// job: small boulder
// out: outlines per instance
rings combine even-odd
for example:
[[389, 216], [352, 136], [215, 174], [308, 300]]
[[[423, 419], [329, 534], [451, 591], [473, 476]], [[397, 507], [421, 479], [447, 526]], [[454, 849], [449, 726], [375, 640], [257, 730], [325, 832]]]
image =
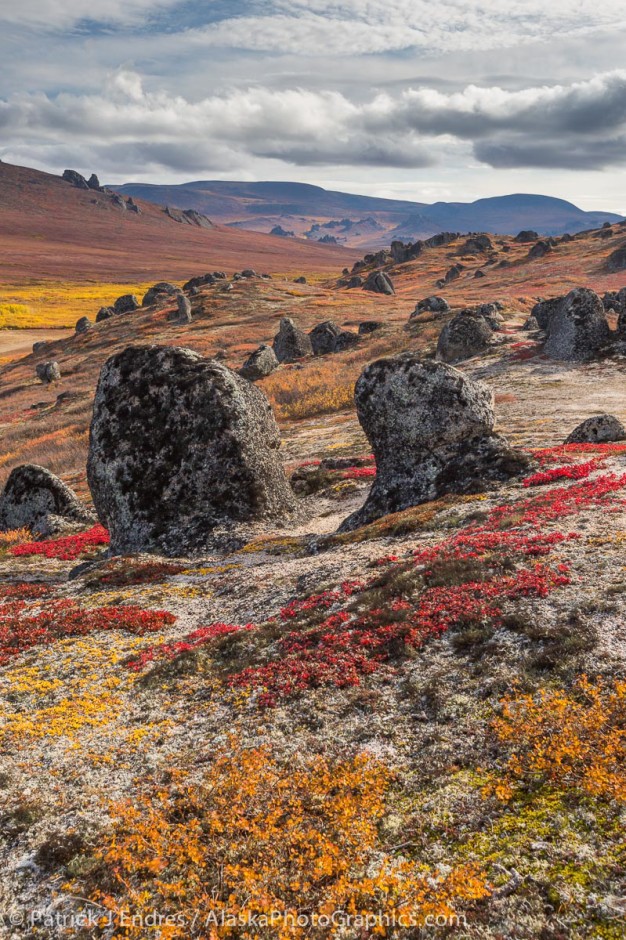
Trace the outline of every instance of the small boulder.
[[362, 276], [358, 275], [353, 275], [349, 280], [347, 284], [347, 289], [351, 289], [360, 288], [364, 286], [364, 280]]
[[102, 306], [99, 310], [96, 316], [96, 323], [98, 323], [111, 318], [115, 316], [117, 311], [112, 307], [106, 307]]
[[605, 443], [621, 441], [626, 439], [626, 428], [614, 415], [602, 414], [587, 419], [577, 426], [565, 440], [564, 444], [593, 443]]
[[367, 335], [377, 331], [381, 329], [384, 325], [383, 321], [371, 320], [363, 321], [359, 324], [358, 329], [358, 334], [362, 336], [363, 335]]
[[75, 332], [78, 334], [82, 334], [88, 332], [92, 326], [91, 322], [87, 316], [82, 316], [77, 322], [75, 328]]
[[102, 187], [101, 187], [98, 176], [94, 172], [92, 174], [87, 182], [88, 188], [94, 190], [98, 191], [102, 191]]
[[36, 367], [36, 374], [37, 376], [43, 384], [50, 384], [50, 383], [61, 380], [61, 371], [58, 362], [54, 361], [46, 361], [48, 362], [38, 363]]
[[447, 271], [443, 279], [444, 285], [460, 278], [465, 266], [461, 264], [455, 264]]
[[26, 527], [36, 536], [47, 537], [77, 525], [95, 522], [95, 516], [78, 499], [71, 489], [47, 469], [31, 463], [14, 468], [10, 474], [0, 499], [0, 532]]
[[38, 341], [33, 344], [32, 350], [33, 354], [37, 354], [41, 352], [46, 349], [48, 345], [48, 341]]
[[313, 350], [310, 338], [305, 332], [299, 329], [291, 318], [283, 317], [280, 322], [280, 328], [273, 341], [273, 349], [279, 362], [292, 362], [313, 354]]
[[499, 306], [495, 303], [485, 303], [477, 307], [477, 312], [479, 316], [483, 317], [490, 326], [492, 330], [497, 331], [501, 330], [504, 324], [504, 319], [499, 312]]
[[552, 244], [547, 240], [538, 240], [528, 252], [528, 258], [532, 260], [542, 258], [553, 250]]
[[342, 330], [336, 338], [332, 352], [336, 353], [344, 351], [353, 347], [358, 344], [358, 335], [352, 331]]
[[139, 309], [140, 305], [136, 295], [128, 294], [120, 297], [115, 301], [114, 306], [115, 312], [118, 314], [129, 312]]
[[475, 254], [493, 250], [494, 246], [490, 238], [485, 233], [469, 237], [459, 250], [462, 253]]
[[336, 339], [341, 334], [341, 329], [332, 320], [327, 320], [317, 325], [310, 331], [309, 335], [314, 355], [324, 355], [334, 352]]
[[191, 303], [188, 297], [181, 293], [177, 293], [177, 305], [176, 309], [170, 312], [167, 317], [168, 321], [180, 323], [187, 323], [192, 322], [192, 318]]
[[245, 269], [241, 272], [241, 276], [246, 279], [258, 278], [257, 272], [252, 269]]
[[522, 230], [515, 236], [514, 241], [518, 243], [526, 243], [538, 241], [539, 237], [538, 233], [532, 230]]
[[530, 332], [539, 331], [540, 327], [537, 320], [534, 316], [530, 316], [523, 325], [523, 329]]
[[476, 356], [488, 349], [493, 343], [493, 332], [487, 320], [475, 311], [470, 309], [460, 312], [444, 327], [439, 337], [437, 348], [437, 359], [449, 363], [459, 362]]
[[269, 375], [280, 365], [272, 347], [266, 344], [261, 344], [246, 360], [239, 372], [241, 376], [249, 381], [256, 381]]
[[62, 175], [62, 179], [68, 182], [77, 188], [87, 190], [90, 188], [87, 181], [83, 175], [74, 170], [66, 169]]
[[294, 278], [294, 283], [301, 284], [306, 284], [307, 280], [305, 276], [301, 276], [295, 279]]
[[511, 449], [506, 440], [494, 432], [495, 420], [492, 391], [485, 385], [475, 381], [448, 365], [420, 359], [415, 353], [406, 353], [393, 357], [379, 360], [366, 367], [355, 385], [355, 399], [359, 421], [370, 442], [376, 459], [377, 474], [365, 505], [342, 523], [341, 531], [349, 531], [383, 516], [439, 497], [447, 493], [475, 493], [527, 470], [532, 462], [526, 455]]
[[373, 271], [368, 277], [363, 286], [365, 290], [386, 295], [391, 295], [395, 294], [395, 289], [393, 283], [388, 275], [383, 272], [377, 271]]
[[603, 304], [599, 296], [592, 290], [585, 288], [578, 288], [571, 291], [564, 299], [550, 320], [548, 337], [544, 348], [545, 354], [555, 359], [570, 361], [585, 361], [593, 358], [601, 347], [609, 341], [610, 333]]
[[411, 319], [423, 313], [427, 312], [442, 315], [450, 311], [450, 307], [447, 301], [442, 297], [434, 295], [419, 301], [416, 305], [415, 309], [411, 315]]
[[211, 545], [216, 527], [227, 527], [263, 520], [286, 521], [296, 506], [279, 457], [280, 435], [269, 403], [260, 390], [220, 363], [181, 347], [131, 346], [110, 358], [102, 368], [95, 397], [87, 469], [89, 483], [99, 519], [109, 528], [112, 552], [128, 554], [145, 551], [176, 557], [206, 550]]

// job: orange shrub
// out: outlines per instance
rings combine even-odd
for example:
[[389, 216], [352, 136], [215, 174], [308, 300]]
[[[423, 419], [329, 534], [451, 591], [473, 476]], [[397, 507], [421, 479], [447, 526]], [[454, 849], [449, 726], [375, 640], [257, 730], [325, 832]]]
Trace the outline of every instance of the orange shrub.
[[[162, 937], [300, 938], [340, 936], [342, 928], [324, 920], [338, 910], [357, 917], [368, 913], [422, 920], [427, 915], [453, 916], [454, 905], [486, 896], [485, 884], [471, 865], [440, 875], [402, 859], [389, 857], [379, 842], [378, 827], [383, 815], [391, 775], [385, 766], [364, 756], [333, 764], [323, 758], [284, 767], [275, 762], [268, 748], [243, 750], [231, 739], [232, 752], [219, 753], [201, 785], [185, 784], [175, 776], [171, 793], [163, 788], [113, 807], [114, 829], [100, 851], [100, 868], [92, 898], [113, 911], [193, 911], [197, 916], [196, 924], [171, 925]], [[141, 926], [127, 925], [116, 936], [144, 936]], [[274, 918], [261, 931], [251, 918]], [[384, 937], [397, 931], [384, 925], [377, 932]], [[307, 916], [307, 925], [297, 922], [298, 914]], [[108, 882], [108, 893], [99, 889]]]
[[273, 405], [278, 419], [298, 419], [332, 413], [353, 407], [354, 403], [354, 385], [362, 369], [362, 363], [349, 365], [336, 362], [325, 361], [318, 363], [308, 363], [301, 369], [292, 367], [279, 370], [265, 380], [261, 386]]
[[501, 799], [509, 799], [520, 788], [527, 788], [545, 782], [558, 786], [579, 790], [596, 797], [626, 801], [626, 682], [615, 681], [609, 688], [601, 682], [593, 684], [584, 676], [578, 680], [573, 691], [543, 691], [536, 697], [521, 695], [504, 699], [502, 717], [495, 721], [493, 727], [499, 740], [512, 746], [513, 752], [507, 762], [504, 776], [493, 789]]

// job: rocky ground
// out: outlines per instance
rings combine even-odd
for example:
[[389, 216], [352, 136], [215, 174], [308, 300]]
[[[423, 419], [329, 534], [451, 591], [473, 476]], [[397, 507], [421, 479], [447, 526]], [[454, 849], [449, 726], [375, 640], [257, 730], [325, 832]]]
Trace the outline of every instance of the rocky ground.
[[[341, 523], [363, 504], [376, 471], [369, 444], [351, 409], [281, 420], [283, 464], [294, 482], [299, 513], [284, 525], [257, 523], [237, 543], [192, 557], [110, 556], [100, 526], [35, 543], [24, 530], [0, 535], [0, 756], [1, 818], [0, 935], [8, 937], [370, 937], [373, 926], [209, 926], [191, 915], [226, 908], [249, 913], [283, 908], [307, 914], [334, 909], [398, 912], [414, 906], [441, 919], [415, 927], [381, 928], [382, 935], [476, 938], [617, 938], [624, 935], [624, 779], [626, 443], [560, 446], [577, 423], [601, 411], [626, 419], [620, 352], [581, 363], [548, 360], [538, 334], [523, 329], [529, 305], [505, 304], [502, 343], [460, 365], [465, 374], [493, 388], [498, 431], [532, 460], [527, 472], [507, 482], [441, 497], [338, 534]], [[91, 405], [93, 368], [128, 337], [122, 321], [108, 332], [98, 330], [55, 346], [57, 360], [75, 363], [75, 412], [47, 432], [65, 431], [75, 472], [63, 476], [84, 492], [84, 418]], [[441, 324], [425, 321], [406, 330], [408, 298], [401, 292], [389, 301], [390, 319], [382, 337], [326, 361], [356, 369], [373, 356], [409, 348], [432, 353]], [[367, 320], [384, 301], [361, 294], [347, 307], [346, 292], [302, 288], [295, 298], [307, 327], [323, 317], [314, 302], [336, 303], [347, 321]], [[288, 286], [237, 285], [234, 294], [246, 316], [265, 302], [273, 317], [286, 313]], [[226, 310], [217, 340], [199, 313], [192, 326], [175, 330], [219, 345], [236, 328], [234, 300], [218, 297], [205, 303]], [[4, 377], [14, 415], [33, 396], [31, 359], [13, 364]], [[165, 310], [139, 313], [148, 335], [165, 336]], [[6, 411], [3, 435], [8, 452], [23, 446], [15, 419]], [[156, 909], [187, 918], [155, 929], [140, 918]], [[271, 333], [260, 317], [237, 356]], [[227, 801], [214, 811], [216, 766]], [[76, 920], [86, 914], [102, 918], [98, 927]], [[375, 832], [358, 828], [372, 818]], [[24, 462], [18, 453], [4, 467]]]

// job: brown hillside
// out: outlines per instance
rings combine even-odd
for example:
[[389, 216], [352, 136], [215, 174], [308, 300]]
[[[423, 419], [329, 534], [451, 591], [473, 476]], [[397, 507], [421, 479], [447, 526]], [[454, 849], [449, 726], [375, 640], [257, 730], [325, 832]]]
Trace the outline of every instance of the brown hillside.
[[176, 222], [167, 216], [161, 207], [137, 199], [140, 215], [118, 208], [106, 194], [76, 188], [59, 177], [29, 168], [0, 164], [0, 283], [15, 284], [23, 280], [60, 279], [114, 281], [143, 281], [166, 278], [185, 279], [202, 270], [224, 268], [229, 271], [250, 267], [271, 273], [333, 273], [354, 261], [358, 253], [343, 248], [290, 240], [288, 244], [281, 238], [216, 226], [209, 230]]

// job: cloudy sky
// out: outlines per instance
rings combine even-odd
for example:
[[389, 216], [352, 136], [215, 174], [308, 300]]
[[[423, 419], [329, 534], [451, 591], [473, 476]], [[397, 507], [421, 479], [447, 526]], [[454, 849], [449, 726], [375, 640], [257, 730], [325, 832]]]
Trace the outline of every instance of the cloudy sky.
[[0, 159], [59, 172], [68, 166], [110, 182], [180, 182], [196, 179], [286, 179], [317, 183], [328, 188], [424, 201], [472, 199], [511, 192], [536, 192], [568, 198], [584, 208], [626, 212], [626, 68], [621, 68], [626, 38], [626, 0], [356, 0], [0, 0]]

